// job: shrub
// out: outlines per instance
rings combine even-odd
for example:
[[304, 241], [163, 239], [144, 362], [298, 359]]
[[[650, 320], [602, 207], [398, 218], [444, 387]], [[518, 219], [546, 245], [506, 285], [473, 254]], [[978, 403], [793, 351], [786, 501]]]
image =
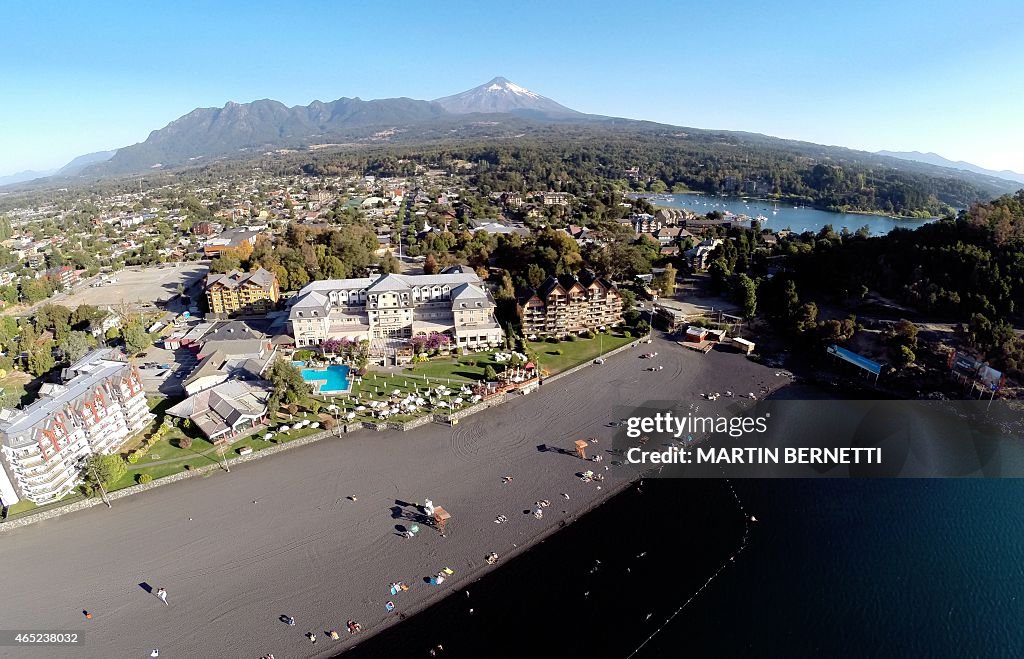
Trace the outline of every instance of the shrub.
[[181, 449], [187, 449], [191, 448], [192, 444], [192, 439], [186, 436], [178, 439], [177, 442], [177, 446]]
[[626, 330], [624, 330], [623, 333], [623, 337], [628, 339], [633, 337], [630, 331]]
[[153, 479], [151, 475], [147, 473], [137, 474], [136, 479], [137, 483], [142, 484], [150, 483]]
[[591, 339], [595, 338], [595, 334], [591, 331], [587, 330], [582, 335], [583, 338], [587, 339]]
[[129, 464], [135, 464], [139, 462], [140, 457], [138, 453], [133, 452], [128, 455], [126, 459]]
[[546, 340], [548, 343], [557, 344], [560, 340], [556, 337], [551, 336], [553, 337], [548, 337]]
[[573, 342], [577, 340], [577, 336], [575, 334], [571, 334], [566, 337], [567, 342], [568, 341]]

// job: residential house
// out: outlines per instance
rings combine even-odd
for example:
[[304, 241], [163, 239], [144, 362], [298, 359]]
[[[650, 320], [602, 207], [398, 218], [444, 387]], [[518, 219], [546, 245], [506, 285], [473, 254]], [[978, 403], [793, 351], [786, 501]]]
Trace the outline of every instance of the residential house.
[[51, 268], [46, 271], [45, 276], [57, 283], [64, 289], [68, 289], [75, 285], [80, 279], [78, 271], [68, 265]]
[[245, 227], [240, 227], [224, 231], [215, 238], [209, 239], [203, 246], [204, 255], [211, 258], [216, 256], [225, 251], [239, 248], [245, 243], [255, 246], [256, 238], [262, 231], [256, 230]]
[[715, 249], [722, 245], [724, 241], [718, 238], [710, 239], [703, 240], [694, 247], [686, 252], [685, 255], [689, 261], [693, 269], [697, 271], [702, 271], [707, 269], [710, 264], [710, 258]]

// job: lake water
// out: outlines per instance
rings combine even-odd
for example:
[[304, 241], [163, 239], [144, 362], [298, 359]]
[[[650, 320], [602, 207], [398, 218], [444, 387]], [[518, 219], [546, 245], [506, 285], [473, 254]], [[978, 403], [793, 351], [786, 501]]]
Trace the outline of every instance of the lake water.
[[894, 218], [885, 216], [837, 213], [804, 207], [795, 208], [789, 205], [762, 200], [712, 196], [692, 193], [664, 195], [645, 195], [655, 207], [689, 209], [702, 215], [714, 211], [729, 212], [754, 218], [761, 215], [767, 218], [761, 221], [761, 227], [775, 230], [790, 229], [799, 233], [806, 231], [818, 232], [825, 224], [831, 224], [837, 232], [846, 226], [851, 232], [868, 225], [871, 235], [883, 235], [896, 228], [914, 229], [932, 220]]

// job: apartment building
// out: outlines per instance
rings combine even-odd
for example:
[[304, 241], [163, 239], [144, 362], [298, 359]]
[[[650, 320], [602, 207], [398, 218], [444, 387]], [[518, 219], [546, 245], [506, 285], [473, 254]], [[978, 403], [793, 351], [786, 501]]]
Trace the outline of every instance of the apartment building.
[[263, 268], [254, 272], [245, 273], [234, 270], [226, 274], [208, 274], [206, 284], [206, 292], [210, 313], [231, 315], [244, 314], [248, 315], [266, 313], [274, 309], [281, 298], [277, 276]]
[[372, 346], [380, 345], [380, 341], [409, 339], [415, 336], [435, 333], [448, 334], [456, 347], [473, 348], [501, 344], [504, 335], [494, 316], [494, 302], [475, 272], [466, 272], [430, 275], [405, 275], [391, 274], [370, 278], [315, 281], [301, 290], [290, 310], [289, 321], [297, 346], [316, 346], [329, 339], [369, 340]]
[[530, 291], [522, 298], [518, 308], [524, 336], [550, 336], [559, 337], [618, 324], [622, 321], [622, 301], [617, 289], [614, 285], [585, 271], [579, 278], [563, 281], [551, 276], [534, 291]]
[[92, 453], [106, 454], [116, 452], [126, 441], [149, 425], [154, 416], [149, 410], [138, 370], [111, 349], [101, 349], [92, 352], [63, 372], [64, 383], [44, 385], [37, 400], [22, 410], [0, 409], [0, 498], [6, 506], [24, 499], [40, 504], [56, 501], [71, 492], [80, 481], [80, 461]]

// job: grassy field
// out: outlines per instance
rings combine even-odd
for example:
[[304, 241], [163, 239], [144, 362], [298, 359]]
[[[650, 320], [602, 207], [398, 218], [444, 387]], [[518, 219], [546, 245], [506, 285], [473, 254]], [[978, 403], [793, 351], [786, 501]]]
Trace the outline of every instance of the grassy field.
[[12, 408], [18, 405], [27, 403], [30, 399], [34, 399], [40, 385], [36, 382], [33, 387], [32, 376], [22, 371], [12, 370], [2, 379], [0, 379], [0, 387], [3, 391], [2, 399], [5, 405]]
[[8, 519], [12, 519], [22, 515], [38, 513], [53, 508], [59, 507], [79, 500], [84, 497], [76, 490], [70, 493], [63, 498], [57, 501], [39, 506], [27, 500], [22, 500], [8, 508]]
[[547, 371], [547, 375], [553, 375], [584, 363], [590, 362], [601, 354], [605, 353], [638, 340], [615, 335], [604, 335], [603, 339], [578, 339], [574, 341], [562, 341], [556, 344], [540, 341], [528, 342], [529, 348], [535, 353], [541, 368]]
[[486, 366], [490, 365], [500, 371], [502, 366], [494, 361], [493, 353], [480, 353], [463, 356], [456, 359], [438, 359], [408, 367], [403, 371], [418, 376], [426, 376], [432, 379], [451, 379], [453, 382], [457, 380], [464, 382], [482, 380]]

